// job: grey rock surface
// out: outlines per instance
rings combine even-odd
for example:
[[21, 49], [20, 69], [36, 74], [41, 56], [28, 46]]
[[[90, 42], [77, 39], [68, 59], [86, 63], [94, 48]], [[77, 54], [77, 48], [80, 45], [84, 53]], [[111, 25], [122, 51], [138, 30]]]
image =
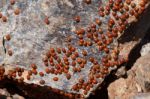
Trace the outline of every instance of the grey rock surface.
[[150, 93], [140, 93], [134, 96], [132, 96], [134, 97], [130, 99], [150, 99]]
[[[88, 6], [83, 3], [82, 0], [27, 0], [16, 0], [16, 1], [15, 5], [11, 6], [9, 2], [9, 0], [1, 0], [1, 11], [3, 15], [9, 16], [8, 18], [8, 22], [6, 23], [2, 22], [0, 23], [1, 33], [3, 33], [2, 39], [5, 35], [10, 34], [11, 36], [11, 40], [9, 41], [5, 40], [5, 44], [1, 47], [2, 51], [2, 54], [3, 54], [3, 48], [7, 49], [6, 50], [6, 54], [2, 56], [1, 54], [0, 62], [6, 66], [9, 71], [12, 68], [18, 67], [22, 67], [26, 70], [25, 71], [30, 69], [30, 64], [35, 62], [38, 67], [38, 71], [44, 72], [45, 68], [45, 67], [42, 60], [45, 54], [49, 49], [51, 47], [62, 47], [66, 46], [65, 38], [73, 33], [74, 29], [79, 27], [86, 27], [90, 22], [94, 20], [97, 14], [98, 6], [102, 2], [98, 0], [94, 0], [92, 4]], [[47, 75], [46, 73], [42, 79], [39, 75], [32, 77], [30, 81], [26, 80], [26, 78], [25, 78], [25, 82], [38, 84], [41, 79], [46, 81], [45, 85], [60, 89], [68, 92], [72, 92], [71, 88], [73, 84], [77, 83], [77, 79], [79, 76], [86, 79], [86, 77], [90, 68], [90, 63], [88, 63], [87, 68], [82, 72], [75, 75], [71, 74], [75, 77], [73, 77], [69, 80], [66, 79], [65, 74], [59, 75], [55, 75], [59, 77], [59, 82], [54, 82], [52, 77], [56, 76], [52, 74]], [[76, 27], [76, 26], [75, 22], [74, 24], [73, 17], [77, 15], [83, 16], [82, 17], [80, 24], [79, 22], [78, 27]], [[14, 10], [19, 7], [21, 11], [20, 15], [16, 16], [14, 13]], [[50, 24], [46, 25], [44, 22], [45, 17], [49, 17]], [[9, 56], [8, 53], [9, 50], [11, 50], [13, 54], [12, 56]], [[26, 71], [23, 75], [26, 77]], [[78, 48], [79, 50], [84, 48], [80, 47], [82, 48]], [[75, 43], [77, 39], [75, 38]]]
[[147, 43], [149, 44], [144, 45], [141, 50], [141, 56], [144, 56], [150, 53], [150, 43]]
[[[92, 56], [99, 60], [100, 64], [102, 60], [102, 57], [107, 54], [103, 52], [99, 52], [97, 46], [93, 45], [92, 47], [82, 47], [76, 44], [78, 40], [77, 37], [74, 33], [75, 30], [80, 28], [86, 28], [96, 19], [94, 18], [99, 18], [98, 11], [98, 6], [105, 6], [108, 0], [93, 0], [91, 5], [87, 5], [81, 0], [16, 0], [15, 5], [11, 6], [9, 0], [0, 0], [0, 10], [2, 14], [8, 18], [7, 23], [3, 22], [0, 22], [0, 34], [1, 32], [0, 40], [0, 63], [5, 67], [7, 76], [8, 71], [14, 69], [12, 68], [20, 67], [25, 69], [25, 71], [22, 75], [24, 82], [30, 84], [32, 83], [43, 86], [39, 83], [40, 79], [45, 81], [45, 86], [51, 86], [52, 88], [56, 88], [62, 90], [66, 92], [70, 92], [78, 94], [83, 94], [83, 89], [77, 92], [72, 90], [72, 86], [78, 82], [78, 78], [81, 77], [86, 81], [88, 81], [88, 75], [90, 74], [90, 70], [92, 66], [91, 62], [88, 61], [85, 68], [82, 69], [80, 73], [73, 74], [72, 66], [69, 70], [72, 76], [70, 80], [66, 79], [65, 74], [58, 75], [50, 74], [44, 74], [44, 77], [40, 77], [40, 75], [35, 75], [31, 77], [31, 80], [27, 80], [26, 75], [27, 77], [27, 71], [31, 69], [30, 65], [35, 62], [38, 67], [37, 72], [44, 72], [46, 68], [42, 60], [45, 56], [46, 52], [49, 51], [49, 47], [55, 47], [67, 48], [66, 36], [72, 36], [73, 40], [70, 45], [74, 45], [78, 52], [80, 57], [82, 57], [81, 50], [85, 49], [88, 53], [87, 57], [84, 58], [88, 60], [90, 56]], [[105, 33], [108, 27], [107, 26], [107, 22], [111, 15], [110, 15], [103, 18], [99, 17], [102, 21], [102, 28]], [[108, 46], [111, 52], [113, 52], [113, 48], [117, 49], [118, 45], [117, 38]], [[78, 25], [73, 21], [73, 17], [77, 15], [82, 16], [81, 21]], [[98, 84], [96, 84], [89, 90], [91, 91], [95, 90], [98, 86], [103, 80], [103, 78], [98, 79]], [[128, 24], [136, 20], [134, 16], [129, 16]], [[19, 8], [21, 13], [19, 15], [15, 15], [13, 11]], [[50, 23], [47, 25], [43, 22], [46, 17], [48, 17]], [[133, 2], [139, 7], [140, 0], [134, 0]], [[8, 33], [11, 37], [11, 40], [6, 40], [6, 36]], [[53, 81], [53, 77], [58, 77], [59, 81], [57, 82]], [[115, 66], [109, 68], [108, 72], [117, 67]], [[17, 75], [16, 77], [17, 79], [22, 78]], [[64, 54], [59, 56], [62, 58]], [[127, 51], [129, 52], [133, 47]], [[121, 14], [119, 11], [117, 14]], [[12, 55], [9, 55], [11, 51]], [[123, 53], [122, 56], [126, 56]], [[69, 61], [72, 62], [70, 58]], [[90, 94], [88, 92], [87, 96]], [[122, 35], [118, 33], [120, 36]]]

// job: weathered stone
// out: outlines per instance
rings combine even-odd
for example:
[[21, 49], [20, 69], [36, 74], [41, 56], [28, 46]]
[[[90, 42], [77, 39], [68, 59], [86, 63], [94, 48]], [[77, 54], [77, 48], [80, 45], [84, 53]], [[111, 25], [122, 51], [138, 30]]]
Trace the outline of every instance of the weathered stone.
[[138, 94], [132, 97], [131, 99], [150, 99], [150, 93], [138, 93]]
[[14, 99], [26, 99], [24, 97], [20, 96], [17, 94], [16, 94], [11, 97]]
[[150, 90], [150, 60], [149, 62], [150, 58], [150, 54], [148, 54], [138, 59], [136, 63], [133, 65], [135, 66], [134, 69], [135, 67], [136, 80], [139, 85], [140, 83], [140, 87], [141, 86], [143, 91], [145, 92], [149, 92]]
[[134, 76], [130, 75], [127, 79], [121, 78], [110, 84], [109, 88], [108, 86], [108, 91], [109, 99], [130, 99], [130, 97], [132, 97], [136, 92], [137, 94], [138, 90], [136, 86], [136, 83], [134, 79]]
[[[140, 93], [145, 92], [145, 93], [150, 91], [150, 61], [149, 63], [150, 58], [150, 54], [147, 54], [143, 56], [138, 59], [137, 60], [132, 68], [127, 73], [127, 77], [126, 79], [122, 78], [121, 78], [110, 84], [110, 86], [108, 88], [108, 92], [110, 99], [131, 99], [129, 98], [134, 99], [149, 99], [149, 93], [145, 94], [144, 93], [142, 94], [137, 94]], [[147, 49], [147, 48], [148, 47], [144, 47], [142, 48], [146, 48], [145, 50]], [[142, 53], [143, 51], [144, 49], [142, 49]], [[144, 53], [146, 53], [145, 51]]]
[[144, 56], [150, 53], [150, 43], [147, 44], [142, 47], [141, 53], [141, 56]]
[[[96, 90], [110, 71], [116, 68], [116, 65], [119, 65], [127, 61], [126, 57], [128, 56], [128, 53], [125, 57], [125, 54], [118, 54], [121, 49], [118, 46], [118, 39], [123, 33], [123, 32], [127, 27], [125, 26], [119, 27], [118, 23], [115, 24], [120, 31], [115, 34], [112, 42], [106, 46], [106, 38], [108, 38], [106, 33], [108, 30], [111, 31], [108, 25], [112, 25], [113, 21], [109, 22], [110, 18], [112, 18], [112, 10], [110, 15], [103, 17], [99, 17], [98, 6], [107, 6], [109, 0], [93, 0], [91, 5], [87, 5], [81, 0], [20, 0], [22, 1], [16, 0], [16, 4], [10, 4], [9, 0], [1, 0], [0, 5], [1, 11], [3, 15], [2, 21], [0, 24], [0, 28], [2, 33], [2, 37], [0, 37], [0, 41], [3, 43], [0, 46], [0, 56], [0, 61], [5, 69], [5, 74], [10, 78], [18, 79], [19, 84], [22, 82], [30, 84], [34, 83], [34, 84], [42, 86], [49, 86], [55, 89], [52, 89], [57, 92], [57, 89], [62, 90], [67, 93], [80, 94], [85, 94], [84, 97], [88, 97], [92, 91]], [[68, 64], [69, 66], [68, 72], [69, 72], [71, 76], [67, 80], [64, 71], [62, 74], [52, 73], [46, 75], [45, 70], [47, 68], [43, 62], [43, 59], [45, 55], [53, 46], [54, 50], [56, 47], [65, 48], [67, 49], [67, 45], [69, 44], [74, 46], [79, 54], [79, 57], [89, 61], [85, 62], [85, 67], [80, 70], [78, 67], [77, 73], [74, 73], [72, 66]], [[92, 43], [95, 43], [91, 46], [85, 47], [78, 45], [78, 38], [74, 31], [80, 28], [85, 29], [94, 22], [97, 17], [102, 21], [101, 27], [104, 32], [104, 36], [100, 35], [100, 39], [104, 38], [103, 43], [104, 51], [99, 51], [99, 46], [95, 45], [97, 40], [95, 39], [94, 30], [91, 31], [92, 37]], [[83, 78], [83, 80], [87, 82], [87, 84], [91, 83], [92, 87], [87, 86], [88, 93], [82, 89], [78, 91], [73, 91], [72, 86], [78, 84], [79, 77]], [[102, 59], [107, 55], [110, 57], [109, 61], [117, 62], [112, 66], [108, 66], [111, 64], [102, 64]], [[98, 68], [101, 76], [103, 76], [98, 79], [94, 79], [90, 76], [94, 75], [94, 71]], [[73, 19], [77, 15], [82, 16], [80, 24], [75, 23]], [[137, 19], [132, 15], [126, 20], [128, 25]], [[131, 2], [134, 2], [137, 8], [141, 9], [139, 4], [141, 0], [135, 0]], [[33, 70], [35, 75], [32, 74], [31, 79], [27, 78], [29, 70]], [[66, 42], [66, 38], [70, 36], [72, 36], [72, 42], [70, 43]], [[119, 56], [117, 61], [110, 58], [114, 55], [115, 54]], [[95, 62], [94, 65], [89, 60], [90, 57], [94, 57], [97, 61], [93, 60]], [[87, 56], [82, 56], [82, 50], [86, 50], [88, 54]], [[58, 56], [62, 59], [66, 54], [63, 53]], [[37, 66], [32, 69], [30, 65], [34, 63]], [[122, 11], [118, 11], [117, 14], [122, 16]], [[96, 62], [100, 63], [99, 67], [95, 66]], [[72, 62], [71, 58], [68, 58], [70, 63]], [[51, 64], [48, 68], [54, 68]], [[23, 68], [20, 70], [16, 69], [18, 67]], [[92, 82], [89, 79], [89, 75], [92, 79]], [[125, 4], [125, 1], [122, 1], [122, 4]], [[90, 39], [86, 38], [84, 39], [88, 41]], [[113, 18], [115, 21], [113, 22], [119, 22]], [[56, 68], [64, 68], [59, 66]], [[8, 38], [5, 36], [9, 34]], [[131, 47], [128, 52], [133, 48]], [[145, 9], [148, 4], [147, 2]], [[123, 18], [122, 21], [126, 19]], [[18, 70], [19, 72], [15, 73]]]

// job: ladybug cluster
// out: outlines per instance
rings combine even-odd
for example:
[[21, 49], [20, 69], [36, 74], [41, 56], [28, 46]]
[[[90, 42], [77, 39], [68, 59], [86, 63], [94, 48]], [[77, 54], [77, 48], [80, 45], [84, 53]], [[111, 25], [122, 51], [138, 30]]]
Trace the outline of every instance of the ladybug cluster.
[[[134, 0], [109, 0], [105, 6], [100, 6], [98, 12], [99, 18], [95, 18], [95, 20], [86, 27], [77, 28], [71, 36], [66, 37], [67, 43], [66, 47], [55, 47], [57, 48], [52, 47], [47, 51], [42, 60], [45, 67], [44, 71], [38, 71], [39, 66], [37, 66], [35, 62], [30, 64], [30, 69], [27, 74], [25, 78], [21, 76], [25, 71], [23, 68], [17, 67], [13, 70], [10, 70], [7, 76], [10, 78], [18, 78], [18, 82], [24, 82], [24, 80], [31, 80], [31, 78], [37, 75], [42, 78], [46, 75], [53, 75], [52, 79], [54, 83], [60, 81], [60, 75], [64, 75], [66, 79], [71, 82], [71, 79], [77, 80], [75, 84], [74, 83], [70, 89], [70, 92], [66, 92], [58, 89], [56, 89], [59, 94], [67, 96], [71, 98], [83, 98], [87, 96], [92, 92], [94, 92], [94, 88], [99, 86], [102, 81], [109, 73], [116, 66], [121, 64], [127, 62], [128, 58], [119, 56], [119, 50], [116, 45], [117, 39], [124, 31], [129, 25], [128, 21], [130, 17], [134, 17], [138, 19], [145, 9], [146, 5], [149, 2], [146, 0], [141, 0], [139, 4], [135, 3]], [[77, 24], [81, 22], [83, 16], [75, 16], [73, 19]], [[8, 17], [0, 13], [0, 18], [3, 22], [7, 22]], [[2, 79], [5, 72], [5, 68], [0, 67], [0, 78]], [[15, 8], [14, 11], [14, 15], [19, 15], [21, 12], [19, 8]], [[46, 17], [43, 21], [46, 25], [50, 25], [49, 17]], [[10, 41], [12, 36], [8, 33], [5, 37], [5, 40]], [[87, 4], [87, 6], [92, 3], [92, 0], [83, 0], [83, 2]], [[45, 85], [46, 81], [42, 79], [39, 82], [40, 85]], [[11, 56], [13, 55], [13, 51], [8, 49], [8, 55]], [[10, 0], [10, 3], [12, 6], [17, 2], [14, 0]], [[86, 73], [85, 75], [82, 73]], [[56, 88], [52, 88], [53, 90]]]

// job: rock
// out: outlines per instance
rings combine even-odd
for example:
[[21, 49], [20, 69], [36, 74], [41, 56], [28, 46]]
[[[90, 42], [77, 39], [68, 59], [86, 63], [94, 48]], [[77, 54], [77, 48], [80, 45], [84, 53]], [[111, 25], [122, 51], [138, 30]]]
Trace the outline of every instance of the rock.
[[[19, 83], [30, 84], [35, 84], [35, 85], [51, 87], [54, 92], [67, 96], [82, 97], [86, 98], [101, 85], [106, 76], [119, 65], [128, 61], [128, 54], [124, 54], [122, 54], [121, 47], [117, 45], [119, 45], [118, 38], [124, 34], [125, 29], [133, 22], [137, 21], [138, 17], [140, 18], [140, 15], [149, 4], [149, 2], [145, 3], [145, 5], [140, 6], [141, 0], [133, 0], [131, 5], [129, 5], [129, 11], [126, 11], [122, 6], [126, 5], [125, 0], [117, 1], [114, 0], [115, 4], [110, 4], [113, 2], [106, 0], [93, 0], [91, 4], [86, 4], [81, 0], [17, 0], [13, 4], [5, 0], [1, 0], [0, 5], [2, 16], [0, 24], [1, 37], [0, 38], [0, 62], [3, 67], [1, 70], [1, 74], [3, 77], [3, 73], [8, 78], [12, 78]], [[74, 21], [74, 17], [77, 15], [81, 16], [81, 22], [79, 23]], [[131, 47], [128, 43], [128, 53], [131, 52], [130, 51], [137, 42]], [[104, 12], [98, 10], [100, 6], [104, 6]], [[135, 6], [140, 12], [134, 14]], [[130, 10], [133, 10], [133, 14], [128, 15]], [[146, 30], [149, 25], [145, 25], [143, 30]], [[82, 78], [83, 80], [82, 84], [78, 81]], [[122, 10], [116, 8], [117, 4]], [[117, 11], [117, 13], [113, 13], [113, 10]], [[77, 66], [73, 66], [72, 62], [77, 62], [73, 64]], [[95, 22], [96, 18], [101, 21], [97, 21]], [[58, 53], [58, 48], [61, 50]], [[71, 38], [72, 41], [67, 40]], [[69, 77], [65, 78], [67, 74]], [[121, 90], [124, 92], [125, 88]], [[138, 30], [142, 30], [140, 27]], [[114, 9], [109, 9], [113, 7]], [[75, 57], [77, 59], [72, 59]], [[64, 92], [59, 92], [62, 90]]]
[[109, 99], [130, 99], [130, 97], [132, 97], [136, 92], [137, 94], [138, 90], [136, 86], [136, 83], [133, 77], [135, 76], [131, 75], [126, 79], [122, 78], [121, 78], [117, 80], [109, 85], [108, 90]]
[[144, 56], [150, 53], [150, 43], [147, 44], [142, 47], [141, 53], [141, 56]]
[[25, 98], [17, 94], [12, 95], [5, 89], [0, 89], [0, 99], [25, 99]]
[[[146, 48], [141, 50], [141, 53], [145, 53], [143, 54], [142, 55], [142, 56], [138, 59], [137, 60], [132, 68], [127, 73], [127, 77], [126, 79], [122, 78], [121, 78], [110, 84], [109, 88], [108, 86], [108, 90], [109, 98], [112, 99], [131, 99], [129, 98], [134, 99], [149, 99], [150, 94], [149, 93], [145, 94], [143, 94], [147, 92], [150, 92], [150, 60], [149, 62], [150, 58], [149, 50], [146, 50], [150, 48], [146, 47], [144, 47], [147, 45], [144, 45], [143, 49], [144, 48]], [[138, 94], [141, 93], [143, 92], [145, 92], [142, 94]], [[146, 52], [148, 54], [145, 54]]]
[[150, 99], [150, 93], [138, 93], [138, 94], [132, 97], [131, 99]]
[[[121, 68], [117, 70], [116, 75], [117, 77], [121, 77], [119, 76], [125, 73], [123, 72], [127, 72], [127, 77], [126, 79], [122, 78], [120, 78], [110, 84], [108, 88], [108, 94], [110, 99], [149, 99], [150, 91], [150, 61], [149, 63], [150, 57], [150, 45], [149, 40], [150, 42], [149, 33], [149, 28], [150, 23], [146, 22], [149, 18], [150, 17], [149, 10], [146, 14], [145, 12], [146, 20], [145, 18], [144, 21], [140, 21], [137, 25], [133, 26], [131, 30], [127, 31], [126, 35], [123, 35], [120, 38], [120, 44], [119, 44], [121, 51], [120, 55], [124, 55], [127, 56], [131, 53], [131, 49], [133, 49], [133, 53], [130, 57], [131, 60], [128, 61], [130, 61], [137, 55], [137, 51], [141, 53], [141, 57], [140, 54], [136, 57], [139, 57], [136, 61], [133, 66], [129, 66], [132, 67], [129, 71], [124, 70], [124, 66], [121, 66]], [[130, 36], [126, 36], [131, 32], [132, 30], [132, 34]], [[135, 47], [135, 45], [138, 50], [135, 51], [133, 48]], [[143, 28], [143, 24], [146, 24], [146, 26], [144, 26], [145, 30]], [[141, 48], [141, 47], [142, 46], [141, 52], [139, 49]], [[135, 41], [133, 38], [131, 37], [135, 37]], [[139, 29], [134, 29], [137, 28]], [[145, 44], [146, 43], [148, 44]], [[125, 65], [126, 67], [126, 64]], [[126, 98], [127, 97], [129, 98]]]
[[25, 99], [25, 98], [17, 94], [16, 94], [11, 97], [14, 99]]
[[0, 99], [25, 99], [25, 98], [17, 94], [13, 95], [12, 95], [5, 89], [0, 89]]
[[6, 99], [13, 99], [11, 97], [7, 97]]
[[125, 66], [120, 67], [116, 72], [115, 75], [119, 78], [125, 75], [126, 73]]
[[135, 77], [138, 84], [140, 84], [140, 86], [141, 86], [143, 91], [145, 92], [149, 92], [150, 90], [150, 60], [149, 62], [150, 58], [150, 54], [148, 54], [138, 59], [136, 63], [134, 65], [136, 77]]
[[[150, 20], [150, 17], [149, 19], [150, 15], [150, 7], [148, 7], [145, 11], [145, 12], [141, 18], [140, 18], [138, 22], [133, 25], [132, 25], [127, 29], [123, 35], [122, 34], [118, 40], [119, 42], [120, 51], [120, 55], [127, 57], [128, 57], [128, 56], [134, 47], [136, 47], [136, 45], [137, 45], [141, 42], [142, 42], [143, 39], [146, 39], [148, 42], [149, 40], [149, 36], [147, 36], [148, 38], [144, 38], [147, 33], [147, 35], [150, 34], [146, 32], [148, 32], [150, 27], [150, 22], [149, 24]], [[150, 44], [146, 45], [149, 46], [149, 45]]]
[[0, 93], [1, 95], [10, 96], [10, 93], [5, 89], [0, 89]]

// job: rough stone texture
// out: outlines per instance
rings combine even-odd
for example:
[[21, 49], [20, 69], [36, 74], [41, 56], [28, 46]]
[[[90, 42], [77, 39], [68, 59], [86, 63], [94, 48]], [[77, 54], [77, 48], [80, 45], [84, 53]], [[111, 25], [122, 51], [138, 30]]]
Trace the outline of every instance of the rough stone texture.
[[[10, 34], [11, 36], [11, 40], [9, 41], [5, 40], [4, 48], [6, 49], [6, 54], [1, 56], [5, 56], [4, 61], [0, 62], [5, 65], [6, 68], [7, 66], [6, 72], [10, 70], [12, 68], [19, 67], [17, 66], [22, 67], [26, 70], [29, 70], [30, 67], [29, 67], [31, 63], [35, 63], [39, 67], [38, 70], [43, 72], [45, 69], [45, 67], [42, 61], [44, 54], [48, 51], [50, 47], [61, 47], [65, 46], [65, 37], [66, 37], [72, 34], [72, 33], [75, 29], [76, 24], [73, 23], [73, 18], [76, 14], [81, 16], [85, 19], [83, 21], [83, 18], [79, 25], [78, 23], [78, 27], [85, 27], [89, 24], [88, 23], [95, 19], [96, 15], [98, 6], [99, 6], [100, 2], [99, 0], [94, 0], [92, 4], [93, 5], [88, 6], [83, 3], [82, 0], [71, 1], [67, 0], [33, 0], [35, 1], [28, 0], [16, 1], [17, 3], [13, 6], [9, 5], [9, 0], [2, 0], [1, 3], [2, 3], [1, 7], [2, 11], [3, 14], [9, 16], [8, 18], [8, 22], [6, 23], [2, 22], [0, 23], [1, 33], [3, 33], [3, 36]], [[46, 81], [45, 85], [60, 89], [69, 92], [73, 92], [71, 89], [72, 85], [77, 83], [77, 79], [79, 75], [86, 79], [89, 69], [91, 68], [90, 63], [87, 63], [87, 68], [82, 70], [82, 72], [75, 75], [74, 76], [71, 72], [72, 76], [70, 80], [66, 79], [64, 74], [60, 75], [56, 75], [59, 76], [59, 81], [54, 83], [53, 78], [55, 75], [45, 75], [42, 79]], [[26, 72], [24, 72], [23, 77], [25, 78], [25, 82], [38, 84], [41, 79], [39, 75], [34, 77], [32, 77], [30, 81], [26, 80]], [[21, 14], [18, 16], [14, 15], [13, 11], [17, 8], [18, 6], [21, 10]], [[48, 16], [49, 17], [50, 25], [46, 25], [43, 21], [46, 16]], [[8, 50], [12, 50], [13, 55], [11, 56], [8, 55]], [[82, 47], [77, 49], [79, 50], [83, 49]], [[76, 43], [76, 37], [74, 40], [75, 40]], [[95, 55], [97, 54], [96, 52]]]
[[150, 53], [150, 43], [147, 44], [142, 47], [141, 53], [141, 56], [144, 56]]
[[[135, 24], [128, 29], [126, 30], [125, 34], [120, 37], [120, 45], [119, 45], [122, 50], [120, 54], [127, 55], [127, 56], [130, 55], [129, 58], [129, 65], [128, 63], [118, 69], [115, 75], [118, 77], [124, 76], [125, 74], [125, 72], [127, 72], [127, 78], [121, 78], [110, 84], [108, 88], [108, 92], [110, 99], [149, 99], [149, 84], [150, 74], [149, 76], [150, 68], [149, 70], [150, 66], [149, 60], [150, 56], [149, 52], [150, 48], [149, 44], [150, 40], [149, 31], [150, 23], [146, 20], [149, 20], [150, 14], [150, 8], [148, 8], [146, 12], [143, 16], [142, 20], [139, 20], [139, 22]], [[131, 70], [127, 71], [125, 70], [127, 69], [125, 68], [130, 69], [131, 66]], [[132, 35], [128, 35], [129, 32]], [[128, 65], [130, 67], [125, 67]], [[135, 59], [138, 58], [137, 60]], [[132, 52], [131, 50], [132, 48]], [[140, 50], [141, 48], [141, 52]], [[144, 24], [146, 25], [143, 25]], [[135, 65], [132, 65], [133, 64]], [[129, 98], [126, 98], [127, 97]]]
[[17, 94], [16, 94], [12, 96], [12, 99], [26, 99], [24, 97], [20, 96]]
[[25, 98], [17, 94], [12, 95], [5, 89], [0, 89], [0, 99], [25, 99]]
[[0, 89], [0, 93], [1, 95], [10, 96], [10, 93], [5, 89]]
[[119, 39], [119, 46], [121, 50], [120, 53], [121, 55], [125, 55], [128, 56], [133, 48], [137, 45], [139, 44], [146, 34], [150, 26], [150, 17], [149, 19], [150, 15], [150, 8], [149, 5], [145, 12], [142, 16], [138, 21], [138, 22], [133, 23], [125, 32]]
[[132, 99], [150, 99], [150, 93], [140, 93], [136, 95], [131, 98]]
[[[36, 63], [37, 66], [40, 66], [37, 71], [44, 71], [45, 69], [42, 59], [44, 55], [49, 49], [51, 47], [61, 47], [65, 46], [65, 37], [66, 37], [72, 33], [75, 29], [76, 24], [73, 22], [73, 18], [75, 15], [79, 15], [83, 18], [78, 26], [82, 27], [86, 27], [90, 21], [91, 22], [96, 17], [97, 9], [101, 1], [97, 0], [94, 0], [92, 4], [89, 6], [85, 5], [82, 1], [82, 0], [71, 1], [67, 0], [32, 0], [16, 0], [16, 4], [12, 7], [9, 3], [9, 0], [2, 0], [0, 1], [1, 5], [1, 12], [5, 15], [9, 16], [8, 21], [7, 23], [1, 22], [0, 25], [1, 33], [3, 33], [3, 36], [10, 34], [12, 38], [11, 39], [10, 41], [5, 41], [5, 44], [1, 48], [3, 51], [1, 51], [2, 55], [1, 54], [0, 62], [5, 65], [6, 68], [7, 66], [6, 72], [12, 68], [19, 67], [17, 66], [22, 67], [26, 70], [28, 70], [31, 63]], [[42, 79], [46, 81], [46, 85], [66, 91], [72, 91], [71, 89], [72, 85], [76, 83], [79, 75], [84, 77], [85, 79], [86, 75], [84, 74], [88, 74], [88, 70], [83, 70], [83, 72], [76, 75], [69, 80], [66, 79], [64, 74], [60, 75], [56, 75], [58, 76], [59, 76], [59, 82], [55, 82], [54, 83], [53, 78], [55, 75], [45, 75]], [[25, 82], [30, 83], [34, 83], [39, 84], [39, 80], [41, 80], [41, 79], [39, 75], [34, 77], [29, 81], [26, 80], [26, 71], [23, 75], [24, 79], [25, 77]], [[18, 16], [14, 15], [13, 11], [18, 7], [19, 7], [22, 13]], [[46, 25], [45, 26], [44, 19], [47, 15], [49, 17], [50, 25]], [[13, 52], [13, 56], [9, 56], [8, 54], [8, 50], [12, 50]], [[3, 55], [4, 48], [6, 49], [6, 53], [7, 54]], [[90, 64], [88, 68], [86, 69], [90, 69]]]
[[136, 83], [134, 79], [134, 76], [132, 75], [130, 75], [127, 79], [121, 78], [110, 84], [109, 88], [108, 86], [108, 91], [109, 99], [128, 99], [136, 93], [138, 92], [138, 90], [135, 84]]
[[150, 90], [150, 60], [149, 62], [150, 58], [150, 54], [148, 54], [139, 59], [138, 60], [135, 64], [134, 66], [135, 66], [134, 70], [135, 69], [136, 78], [135, 76], [137, 82], [141, 87], [144, 92], [149, 92]]
[[[1, 34], [0, 39], [0, 63], [5, 67], [7, 76], [8, 71], [16, 67], [21, 67], [25, 69], [25, 71], [22, 76], [24, 78], [24, 82], [30, 84], [32, 83], [40, 85], [38, 81], [42, 80], [46, 81], [44, 85], [49, 86], [62, 90], [66, 92], [70, 92], [78, 94], [83, 94], [83, 90], [76, 92], [71, 89], [73, 85], [77, 83], [79, 76], [84, 78], [85, 81], [87, 81], [87, 78], [92, 65], [90, 62], [87, 62], [86, 67], [79, 73], [74, 74], [71, 67], [69, 70], [72, 76], [70, 80], [67, 80], [64, 74], [61, 75], [45, 74], [43, 78], [38, 75], [32, 77], [30, 81], [26, 79], [27, 74], [27, 70], [30, 70], [30, 64], [35, 62], [38, 67], [38, 72], [40, 71], [44, 72], [45, 68], [42, 60], [45, 54], [49, 49], [51, 47], [62, 47], [66, 48], [66, 37], [72, 35], [74, 43], [70, 43], [76, 47], [79, 53], [79, 56], [81, 56], [81, 50], [83, 49], [87, 50], [89, 55], [85, 58], [87, 59], [91, 56], [97, 58], [101, 63], [101, 58], [106, 54], [102, 52], [99, 53], [96, 47], [94, 46], [87, 48], [81, 47], [76, 44], [78, 39], [74, 33], [74, 31], [80, 27], [87, 27], [89, 23], [93, 22], [95, 18], [99, 17], [97, 13], [98, 11], [98, 6], [105, 6], [107, 1], [108, 0], [93, 0], [91, 5], [88, 6], [81, 1], [83, 0], [20, 0], [15, 0], [18, 2], [13, 6], [9, 5], [9, 0], [0, 0], [0, 5], [1, 11], [3, 15], [8, 16], [8, 23], [1, 22], [0, 25]], [[131, 48], [127, 50], [128, 52], [121, 51], [120, 55], [127, 57], [130, 50], [138, 43], [135, 40], [135, 44], [128, 44], [127, 43], [128, 47], [124, 47], [119, 46], [121, 50], [121, 48]], [[101, 19], [103, 24], [102, 27], [106, 33], [107, 27], [106, 29], [107, 22], [111, 15]], [[116, 38], [109, 46], [111, 52], [114, 48], [118, 49], [118, 43]], [[81, 21], [77, 26], [72, 19], [76, 15], [82, 16]], [[14, 15], [14, 11], [18, 6], [22, 12], [18, 16]], [[94, 85], [90, 91], [93, 91], [103, 80], [102, 78], [98, 79], [98, 84]], [[42, 21], [48, 16], [50, 23], [49, 25], [44, 25], [46, 24]], [[135, 17], [129, 16], [128, 24], [136, 20]], [[7, 41], [5, 37], [7, 34], [11, 34], [11, 40]], [[58, 83], [52, 80], [55, 76], [59, 77]], [[138, 8], [140, 0], [134, 0]], [[11, 50], [13, 54], [12, 56], [9, 56], [8, 53], [9, 50]], [[114, 66], [113, 68], [109, 67], [109, 72], [116, 67]], [[145, 26], [145, 31], [148, 26]], [[21, 78], [17, 76], [16, 78]], [[123, 88], [123, 93], [125, 90]], [[59, 56], [62, 57], [62, 55]]]
[[141, 50], [141, 57], [138, 59], [137, 60], [132, 68], [127, 73], [128, 77], [125, 79], [126, 78], [121, 78], [110, 84], [109, 88], [108, 86], [108, 90], [109, 98], [112, 99], [149, 99], [150, 94], [147, 92], [150, 92], [150, 60], [149, 62], [150, 58], [150, 54], [149, 52], [150, 46], [149, 48], [149, 43], [145, 45], [144, 45]]

